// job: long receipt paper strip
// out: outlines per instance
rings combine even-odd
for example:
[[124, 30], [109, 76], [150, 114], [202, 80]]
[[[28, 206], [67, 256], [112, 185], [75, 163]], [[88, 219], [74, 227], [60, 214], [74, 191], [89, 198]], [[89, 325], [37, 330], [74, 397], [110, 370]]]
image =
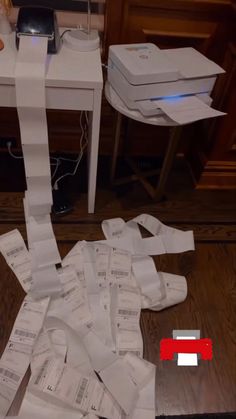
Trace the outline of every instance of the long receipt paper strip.
[[[29, 366], [31, 375], [19, 413], [18, 418], [83, 418], [94, 419], [100, 416], [110, 419], [154, 419], [156, 407], [155, 394], [155, 366], [143, 359], [143, 341], [140, 326], [140, 315], [142, 307], [158, 311], [183, 301], [187, 295], [187, 285], [184, 277], [157, 271], [155, 264], [151, 256], [166, 253], [175, 253], [194, 250], [193, 234], [168, 227], [150, 215], [143, 214], [127, 222], [119, 218], [103, 221], [102, 227], [106, 240], [91, 242], [79, 241], [61, 262], [50, 218], [50, 211], [52, 203], [45, 96], [45, 77], [47, 53], [47, 39], [22, 36], [16, 64], [16, 95], [27, 184], [24, 203], [28, 244], [28, 250], [19, 232], [15, 230], [0, 236], [0, 251], [20, 283], [26, 294], [12, 330], [9, 340], [0, 360], [0, 417], [4, 418], [8, 412]], [[148, 238], [142, 238], [139, 226], [143, 227], [152, 235]], [[60, 269], [55, 266], [61, 263]]]

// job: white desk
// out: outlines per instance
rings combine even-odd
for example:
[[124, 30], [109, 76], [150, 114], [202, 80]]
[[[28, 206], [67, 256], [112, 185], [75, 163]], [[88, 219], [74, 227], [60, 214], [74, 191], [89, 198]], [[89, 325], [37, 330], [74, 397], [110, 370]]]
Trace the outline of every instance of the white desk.
[[[100, 50], [89, 52], [75, 52], [62, 45], [60, 52], [55, 55], [48, 55], [47, 69], [46, 74], [46, 106], [48, 109], [75, 110], [84, 110], [90, 112], [90, 119], [88, 153], [88, 212], [93, 214], [95, 205], [96, 184], [99, 138], [101, 106], [101, 97], [103, 85]], [[17, 50], [16, 51], [14, 34], [7, 36], [0, 35], [6, 47], [0, 52], [0, 106], [5, 107], [16, 107], [15, 84], [15, 79], [14, 75]]]

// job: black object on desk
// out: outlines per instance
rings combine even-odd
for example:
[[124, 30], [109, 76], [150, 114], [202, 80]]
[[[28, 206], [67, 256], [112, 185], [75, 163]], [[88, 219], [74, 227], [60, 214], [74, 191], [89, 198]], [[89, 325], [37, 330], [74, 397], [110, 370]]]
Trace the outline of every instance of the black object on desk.
[[48, 53], [53, 54], [57, 53], [60, 47], [60, 37], [58, 25], [55, 11], [53, 9], [42, 7], [21, 7], [19, 11], [18, 18], [16, 26], [16, 44], [17, 50], [19, 47], [19, 40], [21, 35], [27, 36], [31, 36], [48, 37]]

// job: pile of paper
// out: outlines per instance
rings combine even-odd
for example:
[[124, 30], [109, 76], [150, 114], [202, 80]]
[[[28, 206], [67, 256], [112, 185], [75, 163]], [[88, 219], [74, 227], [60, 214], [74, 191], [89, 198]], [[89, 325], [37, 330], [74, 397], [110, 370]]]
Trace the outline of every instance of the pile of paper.
[[[33, 414], [40, 418], [51, 415], [61, 415], [81, 417], [101, 416], [109, 419], [124, 418], [155, 418], [155, 366], [142, 359], [143, 353], [143, 342], [140, 327], [140, 315], [142, 307], [157, 311], [185, 300], [187, 293], [187, 285], [184, 277], [157, 271], [154, 261], [150, 255], [181, 252], [194, 249], [193, 232], [184, 232], [166, 226], [150, 215], [144, 214], [126, 223], [121, 218], [104, 221], [102, 225], [106, 240], [94, 242], [79, 241], [62, 261], [62, 266], [56, 270], [60, 292], [41, 297], [35, 290], [32, 268], [34, 264], [19, 232], [15, 230], [0, 236], [0, 250], [27, 294], [23, 302], [15, 323], [8, 343], [0, 361], [0, 413], [4, 417], [11, 405], [21, 382], [29, 365], [32, 373], [19, 415], [23, 418]], [[148, 238], [142, 238], [138, 225], [140, 225], [153, 235]], [[41, 285], [39, 282], [38, 288], [43, 287], [47, 282], [48, 277], [46, 272]], [[48, 228], [52, 231], [49, 223]]]

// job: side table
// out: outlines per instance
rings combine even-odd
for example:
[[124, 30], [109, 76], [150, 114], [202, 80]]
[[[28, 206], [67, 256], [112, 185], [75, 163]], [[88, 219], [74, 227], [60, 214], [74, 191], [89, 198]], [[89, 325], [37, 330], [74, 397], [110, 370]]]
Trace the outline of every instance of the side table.
[[[164, 115], [148, 117], [143, 116], [139, 111], [131, 110], [127, 107], [116, 93], [110, 84], [106, 81], [105, 90], [105, 96], [110, 105], [117, 111], [116, 120], [114, 144], [112, 156], [110, 176], [110, 180], [112, 184], [119, 184], [129, 182], [135, 180], [139, 180], [142, 184], [150, 196], [155, 200], [159, 200], [162, 198], [166, 183], [179, 143], [180, 137], [181, 137], [182, 127]], [[122, 118], [124, 116], [147, 124], [171, 127], [171, 133], [163, 164], [160, 170], [145, 172], [141, 172], [135, 163], [132, 158], [127, 158], [127, 162], [134, 173], [134, 175], [123, 178], [115, 179], [116, 168], [117, 164], [118, 150]], [[158, 182], [155, 188], [148, 182], [146, 178], [158, 172], [159, 172]]]

